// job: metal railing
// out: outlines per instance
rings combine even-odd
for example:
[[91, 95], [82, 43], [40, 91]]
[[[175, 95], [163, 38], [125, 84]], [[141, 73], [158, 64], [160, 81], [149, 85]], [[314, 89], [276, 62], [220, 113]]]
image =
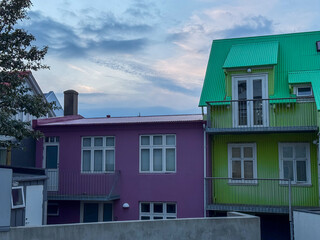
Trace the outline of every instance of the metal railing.
[[[119, 188], [119, 183], [120, 171], [116, 171], [112, 173], [84, 173], [73, 171], [60, 171], [55, 174], [48, 174], [49, 179], [48, 180], [48, 197], [70, 198], [100, 197], [105, 198], [111, 198], [120, 195]], [[55, 177], [50, 180], [50, 176]]]
[[249, 99], [237, 100], [215, 101], [211, 101], [207, 102], [208, 124], [208, 128], [219, 129], [227, 129], [236, 128], [240, 129], [251, 128], [308, 128], [317, 126], [317, 109], [313, 97], [298, 97], [296, 98], [284, 98], [262, 99]]

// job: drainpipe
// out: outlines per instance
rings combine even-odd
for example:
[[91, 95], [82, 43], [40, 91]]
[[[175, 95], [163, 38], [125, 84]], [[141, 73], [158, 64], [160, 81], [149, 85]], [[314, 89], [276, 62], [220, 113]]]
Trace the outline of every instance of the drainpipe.
[[207, 190], [206, 177], [206, 173], [207, 169], [206, 171], [207, 159], [207, 147], [206, 130], [206, 126], [207, 125], [203, 124], [203, 133], [204, 141], [203, 139], [204, 147], [204, 163], [203, 161], [204, 165], [204, 219], [206, 216], [206, 207], [207, 201], [206, 197], [207, 198], [206, 194]]

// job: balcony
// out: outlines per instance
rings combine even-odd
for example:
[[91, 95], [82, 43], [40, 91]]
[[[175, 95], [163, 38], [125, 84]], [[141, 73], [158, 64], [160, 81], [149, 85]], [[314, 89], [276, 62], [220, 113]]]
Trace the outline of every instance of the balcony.
[[48, 200], [82, 200], [107, 201], [112, 200], [119, 199], [120, 196], [119, 191], [119, 185], [120, 171], [116, 171], [113, 173], [85, 173], [66, 171], [60, 171], [56, 172], [52, 171], [47, 171], [48, 179], [47, 189], [48, 193]]
[[262, 99], [229, 100], [223, 101], [213, 101], [207, 102], [207, 133], [218, 133], [265, 132], [310, 132], [318, 130], [317, 115], [317, 108], [313, 97], [301, 97], [297, 98], [284, 98]]
[[311, 186], [308, 187], [304, 186], [292, 185], [289, 180], [285, 179], [237, 179], [212, 177], [205, 179], [206, 189], [206, 210], [229, 211], [259, 212], [264, 213], [289, 213], [292, 208], [302, 208], [306, 207], [310, 208], [319, 206], [318, 197], [318, 192], [316, 188]]

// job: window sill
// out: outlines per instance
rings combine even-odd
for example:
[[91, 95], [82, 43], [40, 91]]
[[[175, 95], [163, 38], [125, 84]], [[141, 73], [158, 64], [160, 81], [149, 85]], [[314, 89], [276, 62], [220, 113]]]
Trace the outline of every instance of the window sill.
[[175, 174], [178, 172], [141, 172], [140, 170], [139, 174], [146, 175], [158, 175], [156, 174], [161, 175], [165, 175], [168, 174], [166, 175]]
[[[291, 186], [294, 187], [311, 187], [314, 186], [310, 183], [291, 183]], [[288, 183], [286, 182], [284, 183], [282, 182], [278, 183], [282, 186], [288, 186]]]
[[79, 173], [84, 174], [96, 174], [94, 175], [99, 174], [112, 174], [116, 172], [114, 171], [109, 171], [105, 172], [107, 171], [95, 172], [88, 172], [90, 171], [86, 172], [88, 171], [84, 172], [82, 171]]
[[228, 184], [231, 185], [258, 185], [258, 180], [250, 180], [238, 179], [230, 180], [232, 179], [228, 180]]

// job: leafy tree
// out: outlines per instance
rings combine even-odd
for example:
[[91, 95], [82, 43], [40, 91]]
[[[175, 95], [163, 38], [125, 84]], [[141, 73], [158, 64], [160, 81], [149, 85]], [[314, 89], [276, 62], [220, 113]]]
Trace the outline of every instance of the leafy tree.
[[4, 146], [9, 147], [25, 138], [30, 136], [37, 137], [40, 133], [32, 130], [29, 122], [23, 122], [19, 120], [15, 120], [14, 116], [20, 112], [27, 113], [38, 118], [46, 115], [55, 106], [46, 102], [42, 96], [29, 94], [31, 90], [27, 85], [25, 80], [26, 74], [29, 74], [31, 70], [34, 71], [49, 67], [41, 63], [49, 47], [38, 48], [31, 43], [35, 41], [35, 37], [23, 29], [16, 27], [20, 21], [27, 19], [27, 11], [32, 5], [31, 0], [1, 0], [0, 5], [0, 135], [13, 137], [17, 140], [15, 143], [11, 141], [0, 139], [0, 146]]

